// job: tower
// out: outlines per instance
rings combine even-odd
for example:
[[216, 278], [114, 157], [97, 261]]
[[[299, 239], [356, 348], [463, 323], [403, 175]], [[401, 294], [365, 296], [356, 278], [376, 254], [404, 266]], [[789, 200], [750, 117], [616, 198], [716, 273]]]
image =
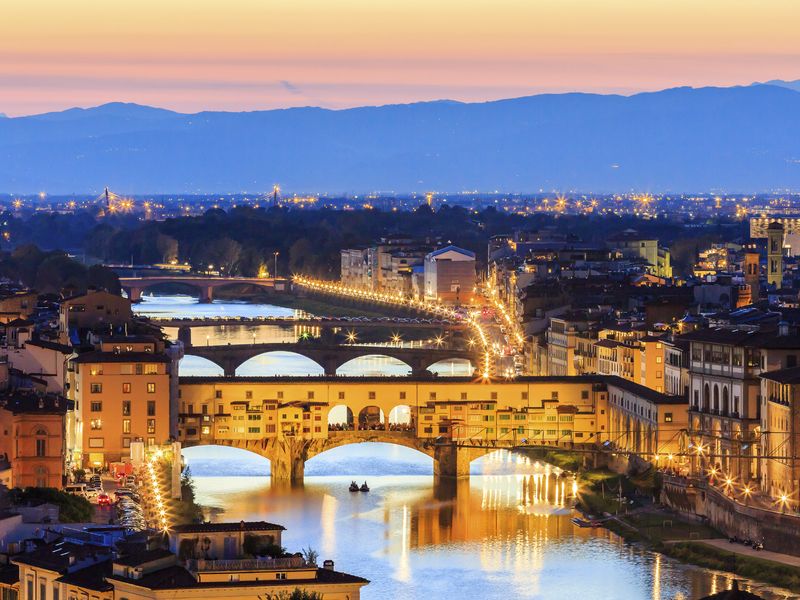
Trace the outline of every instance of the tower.
[[756, 302], [759, 298], [760, 288], [759, 277], [760, 273], [759, 256], [758, 252], [747, 252], [744, 256], [744, 262], [743, 267], [745, 284], [746, 284], [750, 287], [751, 302]]
[[782, 287], [783, 271], [783, 245], [784, 229], [782, 224], [777, 222], [771, 222], [767, 228], [768, 247], [767, 250], [767, 283], [778, 288]]

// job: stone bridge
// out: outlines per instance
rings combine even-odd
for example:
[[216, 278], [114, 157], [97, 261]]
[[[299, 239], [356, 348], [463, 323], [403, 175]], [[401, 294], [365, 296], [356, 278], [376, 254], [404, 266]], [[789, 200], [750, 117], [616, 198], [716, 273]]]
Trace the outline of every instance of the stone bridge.
[[361, 357], [375, 355], [391, 357], [401, 361], [409, 366], [412, 375], [422, 374], [432, 365], [442, 360], [455, 359], [469, 359], [473, 365], [478, 364], [479, 358], [475, 351], [452, 349], [431, 349], [392, 347], [385, 346], [329, 345], [306, 343], [266, 343], [262, 344], [228, 345], [224, 346], [190, 346], [185, 348], [185, 355], [202, 357], [221, 367], [226, 377], [235, 377], [237, 368], [250, 359], [269, 352], [290, 352], [307, 357], [322, 367], [326, 376], [336, 375], [337, 370], [348, 361]]
[[282, 291], [289, 288], [289, 283], [283, 279], [236, 277], [206, 276], [198, 275], [177, 275], [165, 276], [120, 277], [119, 281], [121, 286], [126, 292], [131, 301], [139, 302], [144, 291], [155, 286], [166, 284], [183, 284], [198, 289], [200, 296], [200, 302], [209, 303], [213, 300], [213, 293], [215, 288], [237, 284], [245, 284], [257, 286], [272, 291]]
[[330, 431], [325, 439], [305, 439], [298, 437], [286, 436], [254, 440], [218, 440], [211, 442], [199, 442], [185, 441], [182, 446], [189, 447], [211, 443], [217, 445], [237, 448], [253, 452], [270, 460], [270, 472], [272, 481], [299, 482], [303, 481], [305, 462], [326, 451], [345, 445], [369, 442], [388, 443], [402, 446], [416, 450], [432, 458], [434, 465], [434, 477], [459, 478], [469, 476], [470, 464], [473, 460], [498, 449], [509, 448], [508, 443], [497, 446], [475, 446], [459, 445], [448, 440], [442, 441], [418, 438], [413, 431], [356, 430], [352, 431]]

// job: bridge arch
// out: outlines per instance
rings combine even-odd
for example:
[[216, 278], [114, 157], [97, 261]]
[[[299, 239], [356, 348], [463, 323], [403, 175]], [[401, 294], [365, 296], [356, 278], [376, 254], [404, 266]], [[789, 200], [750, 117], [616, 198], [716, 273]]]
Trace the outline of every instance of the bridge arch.
[[426, 369], [440, 376], [472, 376], [476, 367], [469, 358], [452, 357], [454, 358], [442, 359], [429, 365]]
[[406, 404], [400, 403], [393, 406], [388, 413], [388, 423], [390, 428], [396, 427], [411, 428], [416, 424], [416, 407]]
[[353, 411], [345, 404], [338, 404], [333, 406], [332, 406], [328, 412], [328, 427], [336, 429], [352, 429], [355, 423]]
[[275, 350], [258, 354], [246, 360], [237, 366], [235, 370], [235, 376], [270, 376], [274, 375], [293, 376], [324, 375], [324, 368], [318, 362], [299, 352]]
[[367, 354], [351, 358], [340, 364], [336, 370], [336, 375], [341, 375], [360, 376], [365, 375], [386, 376], [402, 376], [407, 375], [414, 368], [407, 363], [389, 354], [384, 354], [380, 352], [376, 352], [372, 354]]
[[222, 366], [207, 358], [186, 353], [179, 363], [179, 376], [189, 375], [194, 376], [219, 376], [224, 375], [224, 370]]

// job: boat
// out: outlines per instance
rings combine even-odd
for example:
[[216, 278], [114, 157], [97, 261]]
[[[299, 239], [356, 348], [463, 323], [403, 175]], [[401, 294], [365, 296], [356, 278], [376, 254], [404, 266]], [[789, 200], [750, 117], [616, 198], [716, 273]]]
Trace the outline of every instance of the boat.
[[350, 492], [357, 492], [359, 491], [359, 487], [356, 482], [351, 482], [349, 489]]
[[361, 485], [360, 490], [362, 492], [369, 492], [370, 490], [366, 482], [365, 482]]
[[600, 522], [593, 520], [591, 521], [587, 521], [576, 517], [571, 519], [572, 523], [579, 527], [585, 528], [592, 527], [600, 527]]

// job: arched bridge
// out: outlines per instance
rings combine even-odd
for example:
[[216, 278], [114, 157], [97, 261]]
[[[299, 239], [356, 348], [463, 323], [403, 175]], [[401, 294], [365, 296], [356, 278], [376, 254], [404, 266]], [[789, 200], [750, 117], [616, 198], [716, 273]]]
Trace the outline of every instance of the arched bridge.
[[353, 359], [373, 355], [387, 356], [399, 360], [408, 365], [412, 374], [421, 374], [434, 364], [441, 361], [451, 359], [468, 359], [475, 365], [478, 359], [474, 351], [451, 349], [442, 349], [410, 348], [383, 346], [331, 345], [304, 343], [265, 343], [261, 344], [227, 345], [223, 346], [189, 346], [185, 348], [185, 355], [202, 357], [221, 367], [226, 377], [235, 377], [237, 368], [250, 359], [269, 352], [289, 352], [305, 356], [322, 367], [325, 375], [334, 375], [341, 366]]
[[201, 302], [210, 303], [213, 299], [214, 288], [236, 284], [247, 284], [257, 286], [269, 290], [283, 291], [290, 286], [286, 279], [209, 276], [173, 275], [165, 276], [121, 277], [119, 281], [121, 286], [127, 293], [132, 302], [139, 302], [144, 291], [155, 286], [166, 284], [184, 284], [195, 288], [199, 290]]
[[[451, 442], [439, 443], [435, 440], [418, 438], [414, 431], [388, 431], [382, 430], [372, 430], [330, 431], [326, 438], [308, 439], [292, 436], [285, 436], [253, 440], [225, 439], [213, 441], [217, 445], [237, 448], [253, 452], [270, 460], [270, 474], [273, 481], [299, 482], [303, 480], [305, 462], [326, 451], [346, 445], [368, 442], [386, 443], [399, 445], [419, 451], [432, 458], [434, 462], [434, 475], [438, 477], [468, 477], [471, 461], [499, 448], [497, 447], [482, 447], [460, 446]], [[182, 445], [187, 448], [208, 442], [184, 441]]]

